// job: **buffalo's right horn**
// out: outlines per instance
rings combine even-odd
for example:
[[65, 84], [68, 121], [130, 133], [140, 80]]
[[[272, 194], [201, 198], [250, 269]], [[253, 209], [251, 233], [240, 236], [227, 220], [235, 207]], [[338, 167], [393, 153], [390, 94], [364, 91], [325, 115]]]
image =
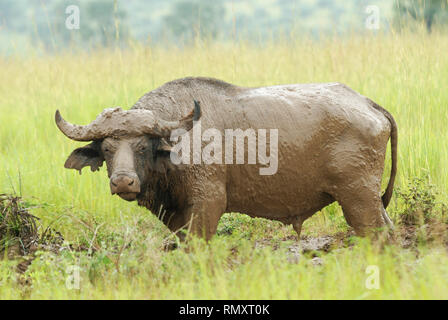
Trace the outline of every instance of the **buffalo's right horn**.
[[198, 101], [194, 101], [195, 105], [194, 109], [190, 114], [178, 121], [166, 121], [155, 117], [152, 111], [144, 109], [133, 109], [124, 111], [120, 108], [115, 108], [105, 109], [92, 123], [83, 126], [79, 125], [74, 125], [64, 120], [60, 114], [59, 110], [56, 111], [55, 118], [56, 123], [61, 132], [69, 138], [76, 141], [91, 141], [100, 140], [109, 137], [116, 137], [126, 135], [136, 136], [146, 134], [158, 137], [169, 137], [172, 131], [176, 129], [184, 129], [188, 131], [193, 127], [193, 121], [198, 121], [201, 115], [200, 105]]
[[83, 126], [79, 125], [74, 125], [70, 123], [63, 119], [58, 109], [56, 112], [55, 117], [56, 123], [61, 132], [69, 138], [76, 141], [90, 141], [99, 140], [104, 138], [108, 136], [109, 126], [106, 125], [106, 119], [111, 118], [112, 114], [123, 110], [120, 108], [116, 108], [112, 109], [107, 109], [102, 112], [92, 123]]

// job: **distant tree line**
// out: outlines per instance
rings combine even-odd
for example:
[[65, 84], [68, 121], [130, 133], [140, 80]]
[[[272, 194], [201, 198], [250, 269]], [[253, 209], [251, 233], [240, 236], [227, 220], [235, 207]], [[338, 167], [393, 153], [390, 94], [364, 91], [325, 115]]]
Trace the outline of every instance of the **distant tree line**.
[[428, 32], [432, 32], [433, 25], [437, 22], [441, 24], [448, 24], [448, 0], [396, 0], [394, 5], [396, 22], [400, 25], [404, 22], [405, 23], [411, 20], [424, 23]]
[[[333, 32], [345, 24], [340, 20], [349, 9], [354, 14], [359, 13], [354, 19], [361, 22], [363, 18], [361, 9], [364, 5], [379, 2], [391, 4], [388, 0], [361, 1], [357, 0], [346, 1], [320, 0], [278, 0], [274, 1], [238, 0], [133, 0], [129, 1], [119, 0], [46, 0], [32, 1], [0, 0], [0, 40], [2, 35], [13, 37], [31, 38], [34, 43], [42, 44], [49, 49], [58, 49], [72, 44], [88, 48], [96, 46], [123, 46], [134, 37], [140, 40], [148, 38], [157, 41], [165, 39], [175, 43], [187, 43], [197, 38], [219, 39], [239, 36], [248, 39], [268, 39], [283, 32], [287, 34], [296, 29], [305, 32], [318, 34], [322, 32]], [[436, 24], [448, 24], [448, 0], [394, 0], [393, 8], [395, 25], [403, 26], [411, 22], [422, 22], [430, 33]], [[79, 6], [81, 13], [81, 27], [76, 30], [66, 29], [66, 8], [71, 5]], [[327, 13], [327, 19], [315, 19], [322, 11]], [[245, 10], [233, 12], [233, 6], [245, 6]]]
[[[129, 37], [130, 33], [129, 29], [126, 23], [127, 14], [120, 6], [118, 0], [56, 0], [28, 1], [2, 0], [0, 3], [0, 25], [2, 25], [7, 29], [29, 34], [34, 42], [44, 45], [49, 48], [61, 46], [66, 46], [74, 41], [78, 43], [91, 44], [99, 46], [107, 46], [125, 41]], [[72, 5], [78, 6], [82, 12], [81, 19], [82, 27], [77, 30], [71, 30], [66, 27], [66, 23], [67, 17], [66, 8]]]

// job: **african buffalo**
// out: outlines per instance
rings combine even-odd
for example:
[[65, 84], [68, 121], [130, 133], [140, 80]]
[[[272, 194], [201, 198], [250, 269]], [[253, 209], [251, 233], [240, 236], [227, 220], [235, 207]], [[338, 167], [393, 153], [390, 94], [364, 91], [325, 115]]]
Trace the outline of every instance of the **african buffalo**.
[[[319, 210], [336, 201], [341, 205], [347, 222], [360, 236], [392, 222], [385, 211], [391, 199], [397, 168], [397, 126], [391, 114], [377, 104], [340, 83], [286, 85], [257, 88], [244, 88], [211, 78], [185, 78], [170, 82], [146, 94], [129, 110], [107, 109], [90, 124], [85, 126], [71, 125], [56, 112], [56, 124], [67, 137], [77, 141], [92, 141], [89, 145], [75, 150], [65, 163], [65, 168], [80, 170], [89, 165], [94, 172], [106, 161], [111, 192], [128, 201], [136, 200], [159, 217], [168, 228], [174, 232], [187, 228], [193, 233], [208, 239], [216, 232], [219, 219], [226, 212], [241, 212], [253, 217], [268, 218], [292, 225], [299, 236], [303, 222]], [[211, 128], [223, 133], [228, 129], [278, 130], [278, 150], [270, 150], [277, 157], [278, 167], [269, 175], [260, 174], [260, 164], [194, 163], [176, 165], [171, 157], [174, 144], [171, 134], [179, 128], [188, 132], [183, 136], [192, 136], [195, 129], [192, 124], [200, 118], [201, 132]], [[390, 137], [392, 161], [390, 180], [383, 196], [381, 196], [381, 183], [387, 146]], [[204, 147], [207, 141], [201, 141]]]

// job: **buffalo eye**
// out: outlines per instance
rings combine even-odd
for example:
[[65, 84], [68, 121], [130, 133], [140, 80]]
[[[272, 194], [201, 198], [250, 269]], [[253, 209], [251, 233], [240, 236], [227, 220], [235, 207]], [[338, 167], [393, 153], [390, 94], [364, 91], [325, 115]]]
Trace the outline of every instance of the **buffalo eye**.
[[104, 154], [110, 154], [112, 152], [112, 148], [110, 146], [106, 146], [104, 144], [102, 149]]
[[146, 151], [146, 147], [144, 146], [139, 146], [138, 148], [138, 152], [142, 153]]

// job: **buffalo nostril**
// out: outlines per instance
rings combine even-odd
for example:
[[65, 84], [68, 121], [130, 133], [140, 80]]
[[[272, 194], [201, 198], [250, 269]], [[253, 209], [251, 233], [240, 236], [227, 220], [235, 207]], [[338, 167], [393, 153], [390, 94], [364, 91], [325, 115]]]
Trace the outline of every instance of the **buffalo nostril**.
[[114, 194], [135, 193], [135, 194], [140, 192], [140, 184], [138, 178], [132, 177], [128, 177], [130, 176], [122, 174], [117, 176], [113, 176], [110, 180], [110, 187], [112, 194]]

